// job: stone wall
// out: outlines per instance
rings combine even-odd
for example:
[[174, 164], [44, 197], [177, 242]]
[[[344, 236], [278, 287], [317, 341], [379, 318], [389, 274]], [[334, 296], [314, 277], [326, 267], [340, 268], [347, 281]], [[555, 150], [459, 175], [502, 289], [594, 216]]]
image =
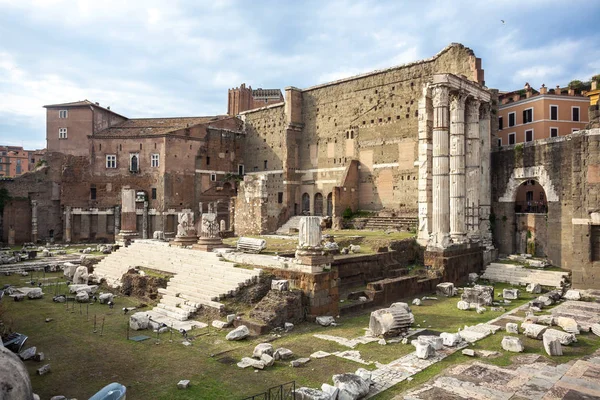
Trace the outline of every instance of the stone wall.
[[500, 253], [509, 254], [519, 250], [518, 241], [521, 237], [523, 217], [515, 213], [515, 199], [518, 187], [524, 181], [534, 179], [543, 187], [548, 204], [545, 227], [543, 219], [537, 217], [534, 224], [546, 231], [546, 235], [536, 235], [536, 247], [541, 247], [551, 263], [572, 271], [572, 278], [574, 287], [600, 287], [600, 262], [593, 252], [600, 240], [594, 227], [600, 224], [600, 129], [593, 129], [588, 131], [581, 131], [566, 137], [552, 138], [514, 146], [505, 147], [492, 153], [492, 196], [494, 237], [495, 243]]

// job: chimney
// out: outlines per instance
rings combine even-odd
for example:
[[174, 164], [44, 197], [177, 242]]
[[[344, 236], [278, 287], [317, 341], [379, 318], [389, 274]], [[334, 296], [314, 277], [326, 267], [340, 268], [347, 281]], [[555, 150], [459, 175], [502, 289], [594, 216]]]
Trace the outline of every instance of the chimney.
[[555, 90], [555, 94], [557, 95], [561, 95], [561, 90], [560, 85], [557, 85]]
[[513, 97], [513, 101], [515, 102], [520, 100], [520, 94], [518, 93], [514, 93], [512, 97]]
[[542, 84], [542, 85], [539, 91], [541, 95], [547, 94], [548, 90], [545, 85], [546, 84]]
[[575, 89], [569, 87], [568, 91], [568, 95], [571, 96], [575, 96]]
[[532, 90], [530, 84], [527, 82], [526, 81], [525, 88], [526, 94], [526, 98], [530, 98], [532, 94]]
[[107, 106], [107, 109], [110, 110], [110, 106]]
[[96, 105], [99, 106], [99, 102], [95, 102]]

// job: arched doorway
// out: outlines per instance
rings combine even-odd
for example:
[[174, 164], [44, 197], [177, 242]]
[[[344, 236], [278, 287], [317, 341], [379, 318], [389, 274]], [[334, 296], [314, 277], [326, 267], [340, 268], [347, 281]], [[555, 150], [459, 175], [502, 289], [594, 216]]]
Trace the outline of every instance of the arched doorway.
[[543, 187], [536, 179], [528, 179], [520, 184], [516, 191], [515, 204], [515, 210], [516, 236], [515, 241], [517, 253], [526, 253], [538, 257], [547, 257], [548, 230], [547, 218], [548, 208], [547, 197]]
[[302, 200], [301, 204], [302, 208], [302, 215], [310, 215], [310, 197], [308, 193], [304, 193], [302, 196]]
[[314, 197], [314, 215], [317, 216], [322, 216], [323, 214], [323, 195], [320, 193], [316, 193]]
[[327, 216], [329, 216], [331, 217], [333, 213], [333, 206], [332, 197], [332, 193], [329, 193], [327, 196]]

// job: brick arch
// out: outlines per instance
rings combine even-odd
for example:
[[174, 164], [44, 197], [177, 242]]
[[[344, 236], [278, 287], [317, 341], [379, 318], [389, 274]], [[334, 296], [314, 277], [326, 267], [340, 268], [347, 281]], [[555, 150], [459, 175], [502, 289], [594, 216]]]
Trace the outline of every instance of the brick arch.
[[542, 164], [537, 166], [514, 168], [508, 181], [504, 192], [498, 200], [499, 202], [510, 203], [515, 202], [519, 186], [526, 181], [532, 179], [537, 181], [545, 191], [547, 202], [556, 202], [560, 201], [558, 194], [547, 170]]

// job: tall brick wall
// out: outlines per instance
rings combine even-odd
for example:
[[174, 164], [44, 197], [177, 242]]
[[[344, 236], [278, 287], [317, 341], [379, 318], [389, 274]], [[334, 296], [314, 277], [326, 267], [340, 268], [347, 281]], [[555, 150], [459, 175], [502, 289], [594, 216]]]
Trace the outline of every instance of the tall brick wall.
[[[573, 284], [578, 287], [600, 287], [600, 260], [595, 260], [592, 252], [594, 239], [593, 226], [600, 225], [600, 131], [596, 129], [573, 134], [566, 138], [555, 138], [542, 140], [528, 144], [508, 147], [492, 153], [492, 202], [494, 233], [494, 241], [500, 253], [509, 254], [521, 250], [523, 237], [528, 229], [534, 229], [533, 239], [536, 244], [536, 255], [544, 253], [553, 264], [571, 270], [573, 274]], [[514, 201], [519, 184], [528, 179], [535, 179], [544, 189], [548, 204], [548, 212], [545, 218], [537, 216], [534, 221], [529, 221], [523, 216], [516, 216]]]

